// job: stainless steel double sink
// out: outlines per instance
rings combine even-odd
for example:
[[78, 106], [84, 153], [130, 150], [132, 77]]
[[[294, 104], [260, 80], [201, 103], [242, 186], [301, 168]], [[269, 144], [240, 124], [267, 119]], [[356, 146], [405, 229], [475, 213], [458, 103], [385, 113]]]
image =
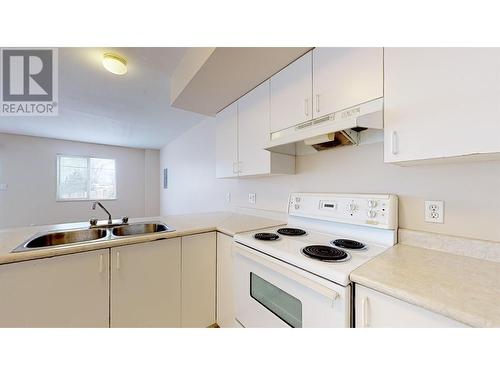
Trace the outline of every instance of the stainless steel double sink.
[[143, 222], [117, 226], [112, 228], [106, 227], [89, 228], [62, 230], [39, 233], [12, 251], [13, 252], [23, 252], [28, 251], [41, 250], [53, 247], [90, 243], [120, 238], [166, 232], [171, 232], [175, 230], [160, 222]]

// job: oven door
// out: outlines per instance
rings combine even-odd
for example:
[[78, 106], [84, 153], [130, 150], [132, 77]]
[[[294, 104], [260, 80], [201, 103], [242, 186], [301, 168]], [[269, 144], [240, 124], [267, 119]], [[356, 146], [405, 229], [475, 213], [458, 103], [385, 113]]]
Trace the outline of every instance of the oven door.
[[238, 243], [234, 243], [233, 247], [235, 308], [237, 321], [243, 326], [249, 328], [264, 327], [268, 328], [291, 327], [297, 328], [306, 327], [350, 327], [350, 286], [346, 287], [340, 286], [273, 258]]

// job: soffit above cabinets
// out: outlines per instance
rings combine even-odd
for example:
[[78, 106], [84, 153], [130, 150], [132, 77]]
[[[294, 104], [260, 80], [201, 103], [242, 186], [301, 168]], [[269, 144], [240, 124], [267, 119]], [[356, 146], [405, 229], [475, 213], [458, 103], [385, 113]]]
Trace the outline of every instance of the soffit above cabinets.
[[221, 110], [267, 79], [287, 65], [313, 48], [311, 47], [223, 47], [211, 48], [206, 47], [202, 48], [189, 48], [183, 58], [175, 70], [171, 80], [171, 106], [200, 114], [213, 116]]

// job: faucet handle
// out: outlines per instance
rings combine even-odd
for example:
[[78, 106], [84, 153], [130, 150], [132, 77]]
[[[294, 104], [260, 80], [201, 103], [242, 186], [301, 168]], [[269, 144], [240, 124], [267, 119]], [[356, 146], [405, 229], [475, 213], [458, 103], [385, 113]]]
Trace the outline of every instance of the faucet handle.
[[96, 226], [98, 221], [96, 218], [91, 218], [89, 221], [90, 225], [92, 226]]
[[125, 216], [122, 218], [122, 223], [124, 224], [128, 224], [129, 221], [129, 217]]

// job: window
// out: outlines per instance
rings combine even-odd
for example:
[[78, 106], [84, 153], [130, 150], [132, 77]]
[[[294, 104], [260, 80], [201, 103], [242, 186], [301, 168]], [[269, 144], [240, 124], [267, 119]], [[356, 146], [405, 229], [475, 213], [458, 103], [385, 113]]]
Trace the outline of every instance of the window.
[[294, 328], [302, 328], [302, 302], [296, 298], [272, 284], [251, 272], [250, 275], [250, 296], [290, 326]]
[[86, 157], [65, 156], [59, 155], [57, 159], [57, 200], [97, 200], [116, 199], [116, 177], [115, 160]]

